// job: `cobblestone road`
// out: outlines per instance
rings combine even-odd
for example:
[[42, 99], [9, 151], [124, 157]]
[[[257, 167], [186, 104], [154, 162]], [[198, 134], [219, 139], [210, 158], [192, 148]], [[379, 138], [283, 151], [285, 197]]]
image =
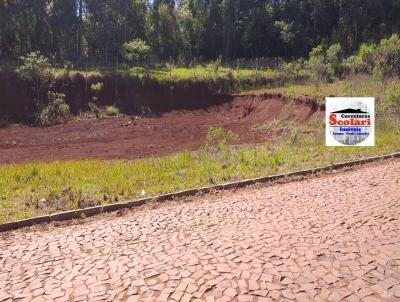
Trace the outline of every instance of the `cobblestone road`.
[[52, 226], [21, 230], [0, 237], [0, 301], [182, 301], [343, 301], [400, 301], [400, 161], [396, 160], [297, 182], [227, 192], [195, 198], [192, 202], [172, 202], [153, 209], [136, 209], [119, 217], [115, 214], [100, 216], [81, 225]]

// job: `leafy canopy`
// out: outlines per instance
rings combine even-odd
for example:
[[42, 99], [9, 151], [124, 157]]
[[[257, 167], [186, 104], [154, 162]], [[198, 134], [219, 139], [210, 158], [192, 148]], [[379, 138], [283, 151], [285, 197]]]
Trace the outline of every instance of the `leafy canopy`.
[[37, 51], [35, 51], [21, 57], [22, 64], [16, 70], [20, 77], [25, 80], [36, 82], [38, 81], [43, 82], [52, 82], [55, 78], [55, 73], [50, 62], [46, 57], [42, 55]]
[[147, 60], [150, 54], [151, 49], [143, 40], [139, 39], [136, 39], [129, 42], [124, 43], [121, 51], [124, 58], [129, 61], [138, 63], [139, 61], [143, 61]]

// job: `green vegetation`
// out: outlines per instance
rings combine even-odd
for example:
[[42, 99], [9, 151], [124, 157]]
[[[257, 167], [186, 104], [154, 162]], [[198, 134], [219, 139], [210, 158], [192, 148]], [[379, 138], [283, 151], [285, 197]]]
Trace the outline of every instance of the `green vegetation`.
[[[140, 101], [140, 91], [146, 82], [166, 92], [180, 86], [188, 89], [200, 83], [198, 89], [214, 93], [229, 93], [252, 87], [270, 86], [253, 93], [282, 93], [295, 97], [306, 95], [322, 99], [328, 96], [375, 96], [377, 100], [377, 131], [375, 148], [325, 148], [322, 119], [313, 119], [301, 125], [281, 119], [253, 126], [251, 131], [272, 133], [273, 141], [259, 146], [235, 146], [238, 137], [219, 128], [210, 128], [206, 144], [197, 152], [185, 152], [165, 158], [130, 161], [73, 161], [0, 166], [0, 223], [45, 213], [125, 200], [141, 196], [142, 189], [148, 195], [318, 166], [360, 157], [400, 151], [400, 37], [400, 7], [397, 0], [378, 1], [374, 0], [357, 1], [311, 0], [288, 1], [184, 0], [178, 2], [169, 0], [100, 1], [86, 0], [73, 1], [57, 0], [33, 1], [0, 1], [0, 69], [1, 73], [0, 90], [6, 92], [4, 110], [0, 114], [0, 127], [7, 126], [9, 117], [14, 120], [35, 120], [42, 125], [50, 125], [64, 121], [69, 115], [69, 104], [88, 104], [92, 112], [81, 115], [101, 117], [119, 115], [117, 106], [100, 107], [97, 101], [101, 96], [120, 105], [128, 101], [119, 99], [116, 77], [121, 82], [127, 79], [121, 75], [134, 77], [125, 82], [134, 85]], [[69, 91], [85, 82], [85, 91], [75, 91], [65, 96], [54, 88], [63, 85], [63, 91]], [[22, 105], [17, 109], [6, 102], [14, 102], [17, 95]], [[33, 88], [35, 97], [28, 93], [19, 87]], [[69, 99], [78, 96], [84, 98], [90, 88], [90, 99]], [[306, 79], [312, 80], [302, 85], [294, 84]], [[285, 81], [285, 87], [270, 88]], [[75, 76], [78, 71], [87, 78]], [[9, 85], [13, 78], [18, 85]], [[89, 81], [89, 76], [100, 76]], [[18, 74], [18, 80], [10, 68]]]
[[103, 90], [104, 84], [100, 82], [98, 82], [96, 83], [91, 85], [91, 88], [90, 86], [91, 91], [97, 94], [98, 94]]
[[259, 70], [248, 68], [236, 68], [224, 67], [222, 63], [216, 68], [217, 61], [206, 64], [200, 64], [190, 67], [181, 67], [168, 64], [164, 66], [152, 66], [147, 69], [143, 67], [135, 66], [136, 67], [119, 68], [117, 72], [114, 68], [94, 68], [87, 70], [77, 69], [55, 68], [57, 76], [63, 76], [68, 75], [70, 78], [79, 73], [86, 77], [97, 76], [101, 76], [107, 73], [115, 73], [135, 77], [143, 78], [147, 71], [147, 77], [153, 80], [160, 82], [173, 80], [178, 81], [185, 81], [190, 80], [194, 81], [199, 80], [232, 79], [241, 80], [249, 80], [255, 77], [268, 79], [272, 79], [284, 75], [290, 78], [297, 78], [301, 76], [306, 76], [306, 73], [300, 71], [298, 74], [294, 74], [291, 69], [285, 74], [279, 70], [274, 70], [270, 68], [259, 69]]
[[63, 66], [66, 60], [83, 67], [87, 61], [106, 66], [124, 63], [120, 52], [122, 45], [127, 42], [140, 39], [150, 47], [152, 60], [158, 62], [169, 62], [171, 57], [175, 62], [212, 61], [222, 55], [224, 61], [239, 58], [274, 57], [297, 58], [306, 56], [312, 48], [324, 41], [334, 44], [340, 42], [345, 55], [351, 54], [363, 43], [377, 42], [382, 38], [400, 31], [400, 8], [398, 0], [379, 1], [375, 0], [354, 1], [316, 0], [277, 1], [265, 0], [252, 1], [244, 0], [215, 0], [211, 1], [197, 0], [146, 0], [112, 1], [78, 0], [74, 1], [56, 0], [28, 1], [24, 0], [0, 1], [0, 55], [6, 58], [17, 58], [30, 52], [40, 50]]
[[[253, 147], [226, 146], [227, 142], [235, 142], [235, 135], [225, 133], [219, 128], [210, 128], [207, 145], [198, 152], [185, 152], [164, 158], [129, 161], [118, 160], [112, 161], [104, 161], [96, 160], [0, 165], [0, 223], [58, 211], [102, 204], [112, 203], [140, 197], [143, 189], [147, 197], [156, 194], [253, 177], [262, 176], [308, 168], [369, 156], [394, 152], [400, 150], [400, 118], [383, 117], [377, 120], [376, 147], [372, 148], [364, 147], [326, 148], [324, 144], [324, 132], [321, 119], [312, 119], [305, 125], [292, 125], [289, 131], [282, 132], [282, 137], [277, 141]], [[43, 198], [47, 199], [45, 208], [39, 201]]]
[[35, 101], [38, 108], [43, 104], [42, 90], [48, 90], [52, 85], [55, 79], [55, 73], [53, 68], [48, 59], [39, 52], [32, 52], [21, 58], [22, 63], [16, 70], [17, 74], [24, 80], [29, 81], [33, 83], [36, 97]]
[[[148, 71], [150, 78], [160, 82], [167, 80], [203, 80], [224, 79], [233, 78], [231, 79], [244, 80], [256, 77], [262, 77], [268, 79], [272, 79], [276, 75], [272, 69], [268, 69], [257, 71], [253, 69], [232, 69], [228, 67], [221, 67], [217, 62], [201, 65], [190, 68], [178, 67], [170, 66], [170, 68], [153, 68]], [[132, 76], [144, 77], [144, 68], [135, 67], [120, 72]]]
[[296, 85], [291, 85], [289, 84], [283, 87], [249, 90], [241, 92], [241, 94], [259, 94], [270, 93], [274, 94], [281, 93], [290, 97], [299, 97], [308, 96], [318, 99], [321, 103], [324, 102], [326, 96], [349, 96], [370, 97], [372, 96], [376, 98], [376, 110], [378, 114], [387, 113], [398, 113], [400, 109], [400, 80], [395, 78], [390, 78], [386, 80], [385, 84], [375, 80], [372, 76], [366, 75], [355, 75], [346, 80], [337, 81], [330, 83], [321, 83], [318, 87], [312, 84]]
[[115, 106], [106, 106], [106, 107], [103, 113], [102, 114], [107, 117], [116, 116], [120, 115], [119, 109]]
[[104, 85], [102, 82], [98, 82], [96, 83], [95, 83], [90, 86], [90, 90], [92, 91], [94, 95], [92, 100], [97, 103], [99, 94], [103, 91]]
[[150, 54], [151, 49], [150, 48], [143, 40], [139, 39], [136, 39], [129, 42], [127, 42], [122, 45], [121, 52], [123, 56], [124, 59], [139, 66], [146, 64]]
[[65, 94], [50, 92], [49, 90], [48, 95], [48, 104], [43, 108], [38, 116], [38, 121], [40, 125], [45, 126], [49, 126], [64, 122], [69, 117], [70, 113], [69, 105], [65, 103]]

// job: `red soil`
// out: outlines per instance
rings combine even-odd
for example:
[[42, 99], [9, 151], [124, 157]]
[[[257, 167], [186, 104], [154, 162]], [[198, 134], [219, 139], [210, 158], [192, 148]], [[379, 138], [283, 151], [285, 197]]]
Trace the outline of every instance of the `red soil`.
[[121, 117], [98, 120], [72, 120], [64, 124], [46, 128], [13, 125], [0, 130], [0, 163], [13, 163], [37, 161], [70, 160], [94, 158], [105, 159], [133, 159], [151, 157], [157, 157], [185, 150], [197, 150], [205, 141], [208, 129], [211, 125], [221, 127], [227, 130], [231, 130], [239, 135], [241, 144], [260, 143], [268, 140], [268, 134], [249, 130], [253, 125], [262, 124], [278, 117], [288, 120], [303, 122], [316, 113], [316, 108], [311, 103], [303, 102], [288, 102], [278, 97], [268, 98], [260, 96], [235, 97], [233, 101], [199, 110], [189, 111], [185, 110], [167, 112], [163, 113], [158, 117], [150, 118]]

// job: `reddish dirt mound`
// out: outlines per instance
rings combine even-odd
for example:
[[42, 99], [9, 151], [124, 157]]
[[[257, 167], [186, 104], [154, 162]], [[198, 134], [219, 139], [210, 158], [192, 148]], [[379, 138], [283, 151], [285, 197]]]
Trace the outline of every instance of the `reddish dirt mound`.
[[269, 139], [265, 133], [250, 131], [252, 126], [270, 121], [277, 117], [302, 122], [317, 112], [314, 104], [303, 102], [289, 102], [277, 97], [268, 98], [261, 96], [234, 97], [233, 101], [199, 110], [187, 111], [174, 111], [163, 113], [158, 117], [147, 118], [122, 117], [99, 120], [73, 120], [68, 123], [47, 128], [30, 127], [19, 125], [13, 125], [5, 129], [0, 129], [0, 163], [8, 163], [96, 158], [105, 159], [133, 159], [149, 157], [157, 157], [178, 152], [184, 150], [196, 150], [204, 143], [208, 129], [211, 125], [234, 131], [239, 135], [241, 143], [260, 143]]

